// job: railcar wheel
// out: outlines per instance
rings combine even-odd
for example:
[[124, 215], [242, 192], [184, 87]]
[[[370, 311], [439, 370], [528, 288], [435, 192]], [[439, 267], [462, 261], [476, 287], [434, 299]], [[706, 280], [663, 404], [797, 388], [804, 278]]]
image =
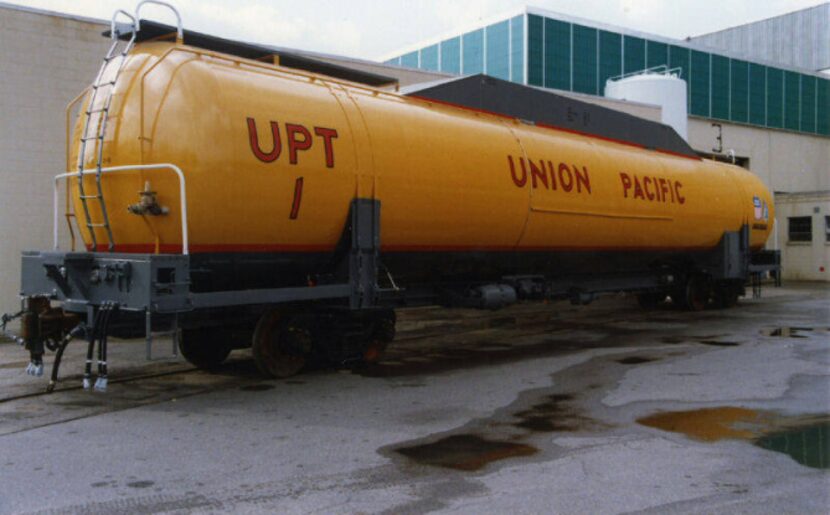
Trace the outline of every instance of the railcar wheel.
[[384, 352], [390, 343], [394, 340], [396, 332], [395, 323], [396, 325], [396, 317], [393, 310], [382, 312], [373, 322], [373, 326], [369, 344], [364, 352], [364, 361], [368, 363], [375, 363], [380, 361]]
[[734, 307], [738, 303], [739, 293], [736, 288], [726, 286], [722, 286], [715, 289], [714, 296], [714, 303], [718, 308], [723, 309]]
[[252, 352], [256, 364], [261, 373], [267, 376], [279, 378], [285, 378], [297, 374], [306, 364], [307, 356], [311, 353], [313, 341], [310, 329], [295, 316], [283, 314], [277, 310], [272, 310], [262, 315], [255, 328], [252, 345]]
[[701, 311], [705, 309], [709, 301], [711, 288], [705, 278], [701, 276], [696, 275], [690, 277], [686, 282], [683, 294], [683, 306], [690, 311]]
[[183, 357], [190, 363], [202, 369], [211, 369], [216, 367], [224, 361], [232, 350], [232, 345], [226, 337], [225, 332], [213, 327], [182, 329], [178, 343], [178, 347]]

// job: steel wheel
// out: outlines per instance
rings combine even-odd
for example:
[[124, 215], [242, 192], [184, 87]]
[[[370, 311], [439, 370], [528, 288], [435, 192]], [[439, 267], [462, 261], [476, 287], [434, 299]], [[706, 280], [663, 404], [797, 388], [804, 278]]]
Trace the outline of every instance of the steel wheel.
[[227, 337], [226, 331], [215, 327], [182, 329], [178, 343], [178, 347], [183, 357], [192, 364], [203, 369], [212, 369], [221, 364], [227, 357], [231, 351], [232, 347]]
[[708, 285], [702, 276], [692, 276], [687, 280], [685, 291], [685, 307], [692, 311], [703, 311], [706, 307], [710, 296]]
[[264, 375], [272, 377], [285, 378], [296, 374], [305, 366], [307, 357], [311, 351], [312, 345], [312, 338], [311, 331], [298, 322], [297, 318], [290, 315], [283, 314], [276, 310], [272, 310], [262, 315], [256, 326], [253, 337], [252, 348], [253, 357], [258, 368]]

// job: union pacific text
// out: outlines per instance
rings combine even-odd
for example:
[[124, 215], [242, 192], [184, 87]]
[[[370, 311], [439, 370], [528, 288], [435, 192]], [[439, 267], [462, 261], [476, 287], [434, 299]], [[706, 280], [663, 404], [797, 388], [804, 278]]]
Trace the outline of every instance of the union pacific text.
[[530, 159], [526, 160], [521, 157], [517, 158], [518, 166], [515, 164], [513, 156], [507, 155], [511, 178], [517, 187], [522, 188], [529, 184], [534, 189], [541, 188], [555, 191], [559, 190], [567, 192], [591, 194], [591, 185], [589, 172], [587, 167], [574, 164], [568, 164], [563, 162], [555, 163], [549, 160], [536, 160]]

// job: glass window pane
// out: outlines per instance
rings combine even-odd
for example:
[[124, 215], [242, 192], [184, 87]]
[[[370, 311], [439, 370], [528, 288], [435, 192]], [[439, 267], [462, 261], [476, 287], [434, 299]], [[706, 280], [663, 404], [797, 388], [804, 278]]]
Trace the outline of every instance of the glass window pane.
[[800, 77], [798, 73], [794, 72], [786, 71], [784, 75], [785, 84], [784, 85], [784, 127], [793, 130], [799, 130], [800, 126], [799, 106], [800, 102]]
[[404, 55], [401, 58], [401, 66], [413, 68], [418, 68], [418, 51], [414, 51]]
[[766, 125], [766, 68], [760, 64], [750, 63], [749, 92], [750, 97], [749, 108], [749, 119], [750, 123], [761, 125]]
[[622, 38], [620, 34], [606, 31], [599, 31], [599, 94], [604, 94], [606, 79], [622, 74]]
[[730, 64], [728, 58], [718, 55], [712, 54], [711, 61], [711, 117], [720, 119], [729, 120], [729, 100], [730, 88], [729, 84]]
[[460, 38], [456, 37], [448, 40], [443, 41], [440, 45], [441, 59], [441, 71], [453, 74], [461, 74], [460, 61]]
[[420, 68], [427, 70], [434, 71], [438, 71], [438, 43], [427, 47], [420, 50]]
[[744, 123], [748, 121], [748, 62], [737, 60], [731, 60], [731, 120]]
[[767, 70], [767, 126], [779, 128], [783, 127], [783, 71], [779, 69], [768, 67]]
[[690, 50], [688, 48], [676, 46], [669, 46], [669, 67], [679, 69], [680, 77], [687, 82], [687, 100], [687, 110], [690, 102], [690, 88], [688, 87], [689, 73]]
[[510, 73], [509, 50], [509, 21], [505, 20], [506, 21], [487, 26], [485, 31], [486, 37], [486, 73], [491, 76], [506, 80], [508, 80]]
[[573, 32], [573, 90], [580, 92], [591, 94], [597, 94], [597, 81], [598, 75], [597, 64], [597, 30], [579, 25], [574, 24], [572, 28]]
[[629, 73], [639, 71], [646, 68], [645, 51], [646, 43], [644, 39], [628, 36], [624, 36], [624, 66], [623, 73]]
[[816, 94], [816, 77], [805, 75], [801, 75], [801, 121], [800, 130], [806, 132], [815, 132], [816, 126]]
[[545, 87], [569, 90], [571, 89], [571, 64], [570, 60], [571, 52], [571, 24], [551, 19], [545, 19]]
[[668, 46], [662, 43], [651, 41], [647, 41], [647, 67], [649, 68], [661, 65], [668, 65]]
[[484, 69], [483, 29], [480, 29], [466, 34], [462, 35], [462, 75], [483, 73]]
[[687, 79], [690, 93], [690, 113], [696, 115], [710, 117], [710, 54], [698, 51], [691, 51], [690, 75]]
[[528, 76], [527, 80], [529, 85], [543, 86], [543, 18], [533, 15], [528, 15]]
[[788, 241], [793, 242], [812, 242], [812, 216], [807, 216], [805, 217], [788, 217]]
[[524, 83], [524, 16], [518, 16], [510, 19], [511, 27], [511, 80], [520, 83]]

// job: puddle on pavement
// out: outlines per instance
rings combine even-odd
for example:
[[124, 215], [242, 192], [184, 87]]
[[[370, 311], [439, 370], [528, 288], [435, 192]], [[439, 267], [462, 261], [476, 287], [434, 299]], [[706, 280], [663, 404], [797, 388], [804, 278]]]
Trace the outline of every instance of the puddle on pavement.
[[798, 338], [805, 338], [808, 337], [802, 333], [813, 331], [813, 328], [805, 327], [776, 327], [778, 328], [766, 329], [761, 332], [764, 336]]
[[554, 432], [577, 431], [592, 424], [592, 420], [578, 414], [570, 403], [575, 398], [570, 394], [554, 394], [546, 396], [541, 402], [534, 403], [527, 409], [515, 413], [513, 417], [520, 420], [512, 424], [514, 427], [528, 430], [534, 432]]
[[756, 410], [738, 407], [725, 406], [695, 410], [657, 413], [637, 420], [639, 424], [667, 431], [682, 433], [697, 440], [712, 442], [724, 439], [739, 439], [749, 441], [762, 448], [788, 454], [801, 464], [817, 468], [830, 468], [830, 414], [794, 416], [788, 416], [770, 411]]
[[640, 364], [655, 361], [660, 358], [655, 358], [639, 356], [632, 356], [616, 360], [617, 363], [628, 365]]
[[711, 346], [720, 346], [725, 347], [736, 346], [740, 345], [740, 342], [732, 341], [710, 340], [699, 340], [698, 343]]
[[766, 435], [756, 440], [755, 444], [762, 448], [787, 454], [801, 464], [813, 468], [830, 468], [830, 422], [826, 421], [773, 433]]
[[434, 442], [395, 449], [394, 452], [404, 456], [413, 461], [420, 464], [465, 471], [476, 471], [493, 462], [516, 457], [528, 456], [538, 453], [538, 448], [529, 445], [499, 440], [490, 440], [471, 434], [461, 434], [448, 436]]

